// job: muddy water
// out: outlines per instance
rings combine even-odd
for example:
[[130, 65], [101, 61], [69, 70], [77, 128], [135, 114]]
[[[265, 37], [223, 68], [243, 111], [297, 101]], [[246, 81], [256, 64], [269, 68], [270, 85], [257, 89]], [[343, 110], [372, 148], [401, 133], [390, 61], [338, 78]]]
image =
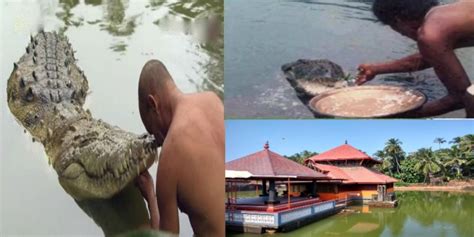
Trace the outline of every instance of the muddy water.
[[[227, 0], [225, 4], [225, 72], [226, 84], [225, 105], [227, 118], [313, 118], [312, 114], [298, 99], [280, 71], [281, 65], [301, 58], [310, 59], [329, 59], [341, 65], [347, 74], [357, 75], [357, 65], [367, 62], [377, 62], [396, 59], [417, 52], [416, 44], [412, 41], [376, 22], [370, 10], [372, 0], [257, 0], [251, 1]], [[415, 73], [380, 76], [368, 84], [402, 85], [422, 91], [432, 100], [444, 96], [447, 92], [431, 69]], [[457, 52], [471, 79], [474, 80], [474, 48], [467, 48]], [[464, 110], [444, 115], [442, 117], [465, 117]]]
[[[57, 180], [57, 175], [49, 165], [42, 146], [38, 143], [33, 143], [30, 136], [23, 132], [23, 128], [15, 121], [8, 108], [5, 95], [7, 80], [13, 68], [13, 63], [23, 54], [31, 33], [37, 32], [40, 28], [61, 32], [68, 36], [76, 52], [77, 64], [84, 70], [89, 82], [90, 93], [87, 98], [85, 107], [91, 110], [93, 115], [119, 127], [137, 133], [145, 132], [139, 116], [137, 104], [137, 81], [141, 68], [148, 59], [156, 58], [163, 61], [181, 89], [186, 92], [193, 92], [211, 90], [223, 97], [223, 43], [222, 34], [218, 35], [213, 43], [207, 43], [199, 33], [202, 23], [211, 16], [222, 22], [222, 1], [207, 0], [203, 1], [143, 0], [136, 1], [120, 0], [70, 0], [64, 1], [50, 0], [32, 1], [28, 0], [18, 1], [9, 0], [0, 2], [0, 69], [0, 121], [1, 125], [0, 154], [0, 225], [0, 236], [34, 235], [51, 235], [102, 236], [102, 230], [62, 189]], [[191, 236], [192, 230], [186, 215], [180, 212], [180, 227], [182, 236]], [[115, 220], [107, 218], [106, 223], [114, 225]], [[156, 164], [150, 172], [156, 175]], [[102, 213], [110, 218], [115, 213]], [[112, 210], [104, 207], [105, 212]]]

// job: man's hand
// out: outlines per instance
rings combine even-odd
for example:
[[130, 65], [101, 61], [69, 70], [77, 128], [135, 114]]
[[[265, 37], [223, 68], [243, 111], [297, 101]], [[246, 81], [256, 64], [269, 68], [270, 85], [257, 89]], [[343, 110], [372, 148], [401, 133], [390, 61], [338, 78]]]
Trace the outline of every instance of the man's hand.
[[137, 177], [135, 181], [136, 185], [139, 189], [140, 190], [143, 197], [148, 201], [150, 201], [147, 199], [154, 197], [155, 195], [154, 189], [153, 180], [151, 176], [147, 170], [146, 170]]
[[361, 64], [358, 68], [359, 73], [358, 74], [356, 80], [356, 84], [359, 85], [366, 83], [368, 81], [372, 80], [377, 74], [375, 70], [374, 65], [370, 64]]
[[159, 228], [159, 213], [156, 196], [155, 194], [153, 180], [151, 176], [147, 170], [146, 170], [138, 176], [135, 181], [136, 186], [138, 187], [142, 195], [147, 202], [149, 211], [150, 213], [151, 221], [151, 227], [156, 230], [160, 229]]

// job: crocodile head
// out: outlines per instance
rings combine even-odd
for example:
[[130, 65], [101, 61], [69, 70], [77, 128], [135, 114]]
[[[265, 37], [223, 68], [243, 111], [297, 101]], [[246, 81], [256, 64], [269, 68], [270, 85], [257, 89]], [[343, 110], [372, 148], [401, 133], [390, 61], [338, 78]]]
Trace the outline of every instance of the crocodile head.
[[343, 88], [348, 86], [348, 83], [345, 78], [344, 72], [340, 66], [326, 59], [314, 60], [300, 59], [295, 62], [289, 63], [282, 66], [282, 70], [286, 78], [290, 84], [296, 91], [298, 96], [303, 102], [305, 105], [312, 97], [333, 89]]
[[[63, 147], [64, 149], [53, 151], [49, 150], [49, 154], [54, 154], [53, 166], [57, 173], [59, 181], [63, 188], [73, 197], [77, 200], [101, 198], [109, 198], [115, 195], [130, 183], [142, 172], [150, 167], [157, 158], [157, 145], [152, 135], [138, 136], [113, 127], [100, 121], [96, 121], [91, 126], [90, 122], [78, 122], [74, 124], [73, 128], [69, 128], [68, 131], [61, 140], [63, 144], [53, 147]], [[78, 126], [82, 126], [79, 130]]]

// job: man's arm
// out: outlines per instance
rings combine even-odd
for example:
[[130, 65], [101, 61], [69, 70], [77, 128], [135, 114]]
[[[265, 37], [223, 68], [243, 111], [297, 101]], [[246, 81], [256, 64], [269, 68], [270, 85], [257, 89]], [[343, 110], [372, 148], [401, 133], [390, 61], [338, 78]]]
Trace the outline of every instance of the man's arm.
[[173, 157], [170, 156], [171, 151], [169, 145], [164, 144], [160, 156], [159, 163], [157, 171], [156, 194], [158, 202], [160, 219], [160, 229], [166, 231], [178, 234], [179, 232], [178, 205], [177, 202], [177, 183], [178, 177], [176, 177], [176, 173]]
[[405, 116], [411, 118], [415, 118], [430, 117], [439, 115], [447, 113], [456, 110], [464, 108], [464, 105], [462, 101], [458, 98], [454, 96], [450, 95], [449, 95], [435, 101], [429, 102], [424, 105], [419, 109], [415, 111], [406, 114]]
[[436, 74], [448, 90], [448, 96], [442, 98], [436, 101], [426, 104], [422, 109], [417, 112], [418, 116], [433, 116], [442, 114], [459, 109], [464, 108], [463, 99], [466, 90], [471, 84], [467, 75], [462, 65], [457, 57], [446, 36], [439, 34], [439, 30], [433, 30], [431, 31], [426, 29], [419, 35], [418, 46], [423, 57], [427, 62], [433, 66]]
[[431, 67], [430, 63], [428, 63], [420, 53], [415, 53], [415, 54], [396, 60], [378, 64], [374, 64], [376, 71], [379, 74], [391, 73], [410, 72], [422, 70], [426, 69]]
[[426, 60], [423, 57], [420, 53], [418, 53], [396, 60], [382, 63], [374, 64], [363, 64], [359, 66], [359, 75], [357, 76], [356, 83], [360, 85], [374, 78], [376, 75], [381, 74], [391, 73], [408, 72], [423, 70], [431, 67], [430, 63]]
[[136, 178], [136, 183], [140, 190], [142, 195], [147, 202], [150, 215], [150, 224], [152, 229], [159, 230], [159, 213], [156, 196], [153, 185], [153, 180], [151, 176], [147, 170], [146, 170]]

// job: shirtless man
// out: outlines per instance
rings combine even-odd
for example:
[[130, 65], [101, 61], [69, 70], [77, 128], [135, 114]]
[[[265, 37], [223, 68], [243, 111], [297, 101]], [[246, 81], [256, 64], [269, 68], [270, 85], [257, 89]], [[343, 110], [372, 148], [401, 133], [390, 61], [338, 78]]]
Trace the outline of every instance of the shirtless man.
[[360, 85], [372, 79], [379, 74], [417, 71], [433, 67], [437, 75], [448, 90], [448, 95], [438, 100], [427, 103], [420, 109], [409, 115], [411, 117], [424, 117], [440, 115], [451, 111], [464, 108], [464, 101], [467, 97], [466, 90], [471, 84], [467, 74], [454, 52], [455, 49], [474, 46], [474, 0], [466, 0], [446, 5], [440, 6], [438, 0], [375, 0], [373, 4], [373, 12], [380, 21], [399, 33], [416, 41], [420, 52], [398, 60], [389, 62], [369, 64], [363, 64], [359, 66], [359, 73], [356, 83]]
[[195, 236], [225, 236], [224, 203], [225, 198], [224, 157], [225, 142], [224, 133], [224, 121], [223, 104], [217, 96], [210, 92], [191, 94], [183, 94], [177, 87], [164, 65], [159, 60], [151, 60], [145, 64], [140, 75], [139, 86], [139, 108], [141, 118], [147, 131], [158, 139], [163, 141], [160, 155], [156, 181], [156, 200], [151, 178], [147, 171], [138, 178], [138, 185], [149, 205], [152, 227], [157, 228], [157, 221], [152, 212], [156, 210], [153, 204], [157, 199], [159, 210], [159, 229], [173, 233], [179, 233], [178, 208], [188, 214]]

